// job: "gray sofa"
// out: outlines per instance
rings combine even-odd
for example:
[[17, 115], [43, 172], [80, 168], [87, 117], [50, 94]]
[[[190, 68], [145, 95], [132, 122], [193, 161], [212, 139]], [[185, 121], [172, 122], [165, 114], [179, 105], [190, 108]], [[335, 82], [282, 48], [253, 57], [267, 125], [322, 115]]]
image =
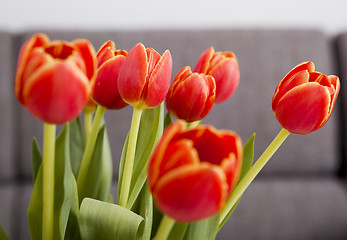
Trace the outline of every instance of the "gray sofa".
[[[152, 47], [161, 53], [166, 49], [170, 49], [173, 59], [173, 76], [185, 65], [194, 66], [201, 52], [212, 45], [218, 51], [232, 50], [237, 55], [241, 72], [240, 85], [235, 93], [228, 101], [215, 106], [203, 122], [238, 132], [245, 142], [255, 131], [256, 135], [255, 150], [256, 159], [279, 131], [280, 127], [271, 111], [271, 100], [276, 86], [283, 76], [297, 64], [306, 60], [314, 61], [317, 70], [326, 74], [336, 74], [340, 76], [342, 88], [336, 106], [329, 122], [320, 130], [305, 136], [291, 135], [245, 193], [240, 204], [217, 237], [217, 239], [303, 240], [310, 239], [347, 239], [347, 187], [345, 178], [347, 161], [347, 104], [343, 104], [347, 96], [343, 86], [347, 80], [347, 33], [343, 33], [338, 36], [328, 36], [320, 31], [312, 29], [304, 30], [226, 29], [222, 30], [190, 31], [91, 31], [87, 32], [45, 31], [51, 39], [59, 39], [72, 40], [76, 38], [88, 38], [97, 50], [108, 39], [114, 40], [117, 48], [128, 50], [140, 41], [147, 47]], [[0, 131], [0, 221], [6, 231], [12, 239], [30, 239], [29, 234], [26, 212], [32, 189], [32, 180], [30, 152], [32, 137], [37, 137], [42, 144], [42, 124], [19, 105], [14, 96], [13, 83], [16, 60], [20, 45], [35, 32], [12, 33], [1, 31], [0, 39]], [[118, 164], [124, 139], [130, 126], [131, 107], [118, 111], [108, 111], [105, 115], [111, 143], [116, 178]], [[113, 193], [117, 190], [114, 184]]]

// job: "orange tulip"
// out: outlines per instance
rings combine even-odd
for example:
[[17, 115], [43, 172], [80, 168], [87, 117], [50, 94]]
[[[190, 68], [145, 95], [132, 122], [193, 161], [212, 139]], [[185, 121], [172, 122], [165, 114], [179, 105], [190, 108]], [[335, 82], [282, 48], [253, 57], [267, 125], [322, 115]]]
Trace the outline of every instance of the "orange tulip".
[[214, 48], [210, 46], [210, 48], [204, 51], [199, 58], [193, 72], [203, 73], [204, 74], [213, 76], [215, 80], [216, 84], [216, 94], [215, 103], [220, 103], [228, 99], [235, 91], [239, 84], [239, 80], [240, 76], [238, 63], [235, 54], [232, 52], [215, 52]]
[[240, 137], [235, 132], [224, 130], [217, 130], [211, 126], [201, 125], [193, 129], [186, 129], [184, 121], [177, 121], [168, 127], [150, 159], [148, 171], [148, 181], [150, 189], [157, 205], [162, 211], [172, 218], [182, 222], [188, 222], [195, 221], [209, 217], [217, 213], [223, 206], [228, 196], [233, 189], [238, 179], [240, 173], [243, 150]]
[[97, 53], [97, 63], [98, 61], [97, 77], [94, 89], [93, 95], [93, 99], [100, 105], [106, 108], [111, 109], [120, 109], [128, 105], [124, 102], [119, 93], [118, 86], [118, 77], [120, 69], [127, 55], [127, 52], [123, 50], [116, 50], [114, 41], [107, 41], [99, 50]]
[[119, 74], [118, 81], [118, 86], [120, 94], [124, 101], [133, 106], [140, 109], [144, 109], [153, 108], [159, 105], [166, 97], [170, 84], [172, 65], [172, 60], [170, 52], [167, 49], [162, 56], [153, 49], [149, 48], [146, 49], [143, 45], [139, 43], [130, 50], [124, 62]]
[[21, 49], [18, 60], [15, 81], [15, 90], [16, 96], [20, 103], [26, 107], [32, 114], [46, 123], [59, 124], [72, 120], [78, 116], [90, 98], [92, 86], [95, 78], [96, 65], [95, 60], [95, 52], [93, 47], [89, 41], [81, 39], [72, 42], [58, 41], [50, 41], [46, 35], [42, 34], [36, 34], [26, 41]]
[[215, 96], [215, 82], [212, 76], [196, 73], [192, 73], [189, 67], [185, 67], [180, 71], [178, 72], [169, 90], [166, 100], [166, 106], [169, 113], [175, 117], [181, 119], [191, 122], [200, 120], [206, 116], [209, 112], [214, 104]]
[[321, 73], [315, 71], [315, 67], [313, 63], [308, 61], [298, 65], [289, 72], [281, 81], [278, 85], [272, 100], [272, 108], [275, 115], [282, 127], [293, 133], [300, 134], [307, 134], [321, 128], [328, 120], [334, 107], [340, 88], [340, 82], [338, 77], [333, 75], [327, 76]]

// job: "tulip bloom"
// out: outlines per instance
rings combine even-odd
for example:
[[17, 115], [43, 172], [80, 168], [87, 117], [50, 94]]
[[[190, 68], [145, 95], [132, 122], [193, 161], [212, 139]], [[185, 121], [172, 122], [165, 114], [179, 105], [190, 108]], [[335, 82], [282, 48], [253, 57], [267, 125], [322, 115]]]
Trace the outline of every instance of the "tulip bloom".
[[143, 45], [139, 43], [130, 50], [127, 57], [124, 62], [119, 74], [118, 81], [118, 86], [120, 94], [124, 101], [133, 106], [140, 109], [144, 109], [153, 108], [159, 105], [166, 97], [170, 84], [172, 65], [172, 60], [170, 52], [167, 49], [161, 57], [154, 49], [148, 48], [146, 49]]
[[216, 94], [215, 103], [220, 103], [228, 99], [235, 91], [239, 84], [239, 80], [240, 76], [238, 62], [236, 57], [233, 52], [215, 52], [214, 48], [210, 46], [210, 48], [204, 51], [199, 58], [193, 72], [197, 72], [213, 76], [216, 82]]
[[240, 173], [243, 150], [240, 137], [235, 133], [231, 131], [221, 130], [217, 130], [211, 126], [201, 125], [193, 129], [186, 129], [184, 121], [177, 121], [169, 126], [157, 146], [149, 162], [148, 177], [149, 186], [158, 207], [170, 217], [182, 222], [188, 222], [195, 221], [209, 217], [217, 213], [223, 206], [228, 196], [233, 189], [238, 179]]
[[307, 134], [317, 130], [326, 124], [331, 114], [337, 98], [340, 88], [340, 82], [338, 77], [333, 75], [327, 76], [321, 73], [315, 71], [315, 67], [313, 63], [308, 61], [298, 65], [289, 72], [282, 80], [277, 87], [272, 100], [272, 108], [275, 115], [282, 127], [293, 133], [300, 134]]
[[215, 82], [212, 76], [196, 73], [192, 73], [189, 67], [185, 67], [180, 71], [178, 72], [169, 90], [166, 100], [166, 106], [169, 113], [175, 117], [181, 119], [191, 122], [200, 120], [206, 116], [209, 112], [214, 104], [216, 87], [215, 86]]
[[124, 102], [119, 93], [118, 88], [118, 77], [120, 69], [126, 58], [127, 52], [123, 50], [116, 50], [114, 41], [107, 41], [100, 49], [97, 53], [97, 64], [98, 62], [97, 77], [93, 94], [93, 99], [100, 105], [108, 109], [120, 109], [128, 105]]
[[70, 43], [63, 41], [50, 41], [46, 35], [42, 34], [36, 34], [26, 41], [21, 49], [17, 65], [17, 70], [15, 80], [15, 90], [16, 96], [20, 103], [26, 107], [32, 114], [46, 123], [59, 124], [67, 122], [73, 119], [79, 115], [85, 105], [90, 100], [92, 85], [95, 78], [96, 65], [94, 56], [95, 52], [93, 47], [88, 40], [76, 40]]

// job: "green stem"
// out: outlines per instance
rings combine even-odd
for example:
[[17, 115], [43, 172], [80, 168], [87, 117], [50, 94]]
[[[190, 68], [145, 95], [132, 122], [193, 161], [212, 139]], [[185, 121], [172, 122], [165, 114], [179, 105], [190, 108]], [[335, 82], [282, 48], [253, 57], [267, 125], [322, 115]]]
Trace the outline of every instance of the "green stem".
[[164, 215], [159, 226], [156, 234], [153, 240], [163, 240], [167, 239], [169, 235], [171, 230], [175, 223], [175, 220], [171, 218], [166, 215]]
[[220, 225], [228, 215], [229, 212], [250, 184], [265, 165], [281, 145], [289, 135], [291, 133], [285, 129], [282, 129], [268, 147], [258, 159], [251, 168], [242, 179], [235, 188], [231, 196], [227, 201], [221, 212]]
[[134, 108], [133, 113], [131, 125], [129, 135], [129, 140], [126, 155], [122, 177], [122, 179], [120, 193], [118, 204], [121, 206], [125, 207], [127, 204], [128, 199], [129, 195], [133, 168], [135, 155], [136, 145], [140, 122], [142, 111], [142, 109]]
[[44, 132], [43, 155], [43, 210], [42, 233], [42, 239], [53, 239], [53, 224], [54, 214], [54, 185], [55, 185], [54, 181], [55, 149], [55, 145], [56, 125], [44, 123]]
[[89, 137], [92, 125], [93, 113], [93, 111], [92, 111], [86, 110], [88, 111], [84, 111], [84, 125], [85, 133], [86, 143]]
[[79, 201], [81, 202], [85, 196], [84, 195], [83, 193], [85, 188], [89, 187], [85, 185], [85, 180], [87, 177], [88, 170], [89, 168], [92, 155], [100, 126], [106, 109], [102, 106], [98, 106], [96, 112], [94, 119], [94, 121], [90, 130], [89, 136], [87, 140], [85, 148], [80, 167], [77, 178], [78, 193], [79, 197]]

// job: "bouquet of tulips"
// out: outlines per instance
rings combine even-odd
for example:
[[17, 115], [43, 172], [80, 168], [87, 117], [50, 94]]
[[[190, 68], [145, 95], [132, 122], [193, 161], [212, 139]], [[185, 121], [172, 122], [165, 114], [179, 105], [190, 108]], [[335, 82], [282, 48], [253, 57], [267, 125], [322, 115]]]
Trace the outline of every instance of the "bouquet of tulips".
[[[44, 122], [44, 138], [42, 150], [34, 138], [32, 148], [32, 155], [34, 186], [28, 210], [29, 229], [32, 239], [157, 239], [214, 239], [232, 213], [246, 189], [290, 133], [305, 134], [318, 130], [327, 122], [332, 112], [340, 87], [339, 77], [332, 75], [328, 76], [315, 71], [313, 62], [303, 62], [292, 69], [280, 82], [275, 91], [272, 101], [273, 112], [283, 129], [253, 165], [254, 134], [243, 144], [237, 133], [229, 130], [219, 130], [209, 125], [201, 124], [201, 120], [206, 116], [214, 105], [227, 100], [237, 88], [240, 76], [237, 59], [232, 52], [215, 52], [212, 47], [204, 51], [199, 58], [193, 71], [187, 66], [178, 72], [171, 84], [172, 58], [168, 50], [161, 55], [154, 50], [139, 43], [129, 51], [117, 50], [113, 41], [107, 41], [96, 53], [89, 40], [81, 39], [70, 42], [57, 40], [52, 42], [45, 34], [36, 34], [26, 41], [20, 52], [15, 79], [15, 93], [19, 102], [36, 117]], [[128, 105], [133, 107], [131, 126], [124, 145], [119, 167], [118, 192], [116, 197], [110, 194], [113, 172], [110, 150], [112, 143], [108, 139], [104, 118], [105, 111], [120, 109]], [[58, 136], [56, 126], [60, 124], [65, 124]], [[0, 235], [6, 239], [4, 231], [0, 226]], [[79, 121], [83, 114], [84, 121]]]

